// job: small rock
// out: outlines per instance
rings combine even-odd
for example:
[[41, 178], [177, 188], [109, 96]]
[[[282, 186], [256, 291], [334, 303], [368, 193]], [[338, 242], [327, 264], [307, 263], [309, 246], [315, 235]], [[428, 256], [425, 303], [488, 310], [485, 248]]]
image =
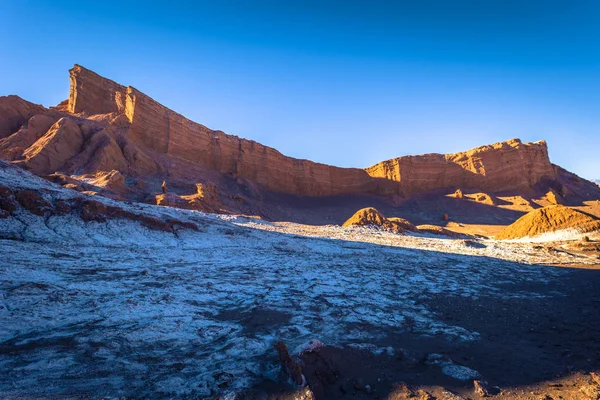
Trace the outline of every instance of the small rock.
[[463, 397], [451, 392], [447, 390], [444, 390], [441, 394], [441, 399], [446, 400], [465, 400]]
[[600, 373], [596, 372], [590, 372], [590, 376], [595, 383], [600, 386]]
[[402, 400], [407, 399], [414, 398], [415, 394], [412, 389], [405, 384], [401, 383], [396, 385], [390, 393], [387, 398], [387, 400]]
[[425, 391], [421, 389], [415, 390], [411, 388], [407, 385], [403, 383], [400, 383], [391, 391], [386, 400], [402, 400], [406, 399], [417, 400], [433, 400], [435, 399], [432, 395]]
[[464, 246], [474, 248], [484, 248], [487, 246], [484, 244], [476, 241], [470, 240], [463, 240], [462, 242]]
[[299, 364], [294, 360], [292, 358], [284, 342], [281, 341], [274, 345], [274, 346], [278, 353], [279, 358], [282, 368], [287, 374], [289, 378], [295, 385], [300, 386], [304, 386], [306, 383], [305, 377], [303, 376], [301, 368]]
[[490, 395], [490, 391], [489, 391], [487, 382], [479, 380], [474, 380], [473, 382], [474, 386], [474, 390], [479, 396], [484, 397], [489, 397]]

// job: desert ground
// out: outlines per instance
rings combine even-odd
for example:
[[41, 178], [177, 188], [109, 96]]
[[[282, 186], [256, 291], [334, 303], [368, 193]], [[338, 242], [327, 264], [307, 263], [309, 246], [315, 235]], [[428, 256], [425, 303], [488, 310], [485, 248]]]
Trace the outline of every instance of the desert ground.
[[[472, 236], [453, 238], [424, 233], [395, 233], [372, 227], [315, 226], [138, 204], [119, 204], [125, 209], [158, 217], [172, 217], [194, 224], [199, 228], [165, 232], [148, 229], [135, 221], [120, 219], [88, 223], [73, 215], [37, 216], [20, 207], [12, 216], [0, 220], [0, 274], [0, 320], [0, 392], [3, 398], [175, 397], [186, 398], [375, 398], [480, 398], [473, 381], [485, 381], [489, 397], [509, 399], [589, 399], [600, 391], [591, 373], [600, 368], [599, 269], [598, 251], [572, 251], [585, 235], [570, 231], [557, 232], [544, 238], [500, 241]], [[42, 190], [48, 199], [67, 199], [80, 195], [15, 168], [3, 168], [0, 178], [14, 188]], [[282, 340], [301, 367], [308, 386], [296, 389], [283, 371], [273, 345]], [[600, 240], [598, 234], [588, 234], [589, 244]]]

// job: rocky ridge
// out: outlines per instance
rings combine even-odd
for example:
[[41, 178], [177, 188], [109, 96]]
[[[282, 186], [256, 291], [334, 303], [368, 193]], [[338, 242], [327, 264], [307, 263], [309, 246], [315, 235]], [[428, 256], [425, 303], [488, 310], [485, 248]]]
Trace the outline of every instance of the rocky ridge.
[[[455, 188], [474, 188], [487, 192], [516, 191], [529, 193], [541, 185], [547, 188], [559, 179], [560, 171], [550, 163], [546, 141], [525, 143], [515, 139], [454, 154], [431, 154], [400, 157], [382, 162], [365, 169], [341, 168], [285, 156], [276, 150], [256, 142], [207, 128], [167, 108], [133, 87], [121, 85], [76, 64], [70, 71], [69, 100], [49, 109], [28, 102], [16, 96], [0, 97], [0, 158], [26, 168], [39, 175], [58, 175], [65, 182], [76, 178], [80, 186], [92, 182], [93, 191], [116, 198], [176, 205], [186, 204], [191, 208], [263, 215], [268, 213], [260, 208], [262, 198], [269, 193], [297, 196], [320, 197], [351, 195], [374, 195], [397, 202], [415, 195]], [[214, 194], [210, 199], [197, 195], [197, 185], [215, 187]], [[168, 196], [161, 196], [159, 187], [164, 179], [172, 189]], [[106, 181], [107, 176], [119, 178]], [[598, 187], [590, 184], [596, 192]], [[553, 184], [560, 190], [560, 184]]]

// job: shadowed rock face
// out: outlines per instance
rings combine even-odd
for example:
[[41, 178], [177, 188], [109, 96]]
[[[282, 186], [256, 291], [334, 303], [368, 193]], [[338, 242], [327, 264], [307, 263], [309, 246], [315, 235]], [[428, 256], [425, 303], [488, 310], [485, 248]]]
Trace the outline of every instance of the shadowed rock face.
[[250, 179], [266, 189], [287, 194], [322, 196], [356, 193], [370, 193], [384, 195], [409, 195], [454, 186], [479, 188], [491, 191], [527, 189], [544, 179], [555, 179], [555, 173], [550, 162], [546, 142], [524, 143], [517, 139], [450, 155], [433, 154], [401, 157], [379, 163], [367, 169], [340, 168], [284, 156], [276, 150], [252, 141], [209, 129], [174, 112], [132, 87], [124, 87], [76, 65], [71, 71], [71, 88], [68, 109], [75, 113], [81, 112], [89, 115], [113, 112], [125, 114], [130, 122], [129, 136], [138, 145], [151, 151], [177, 157], [222, 173]]
[[40, 113], [44, 111], [43, 107], [26, 101], [19, 97], [14, 95], [8, 96], [0, 96], [0, 139], [7, 137], [16, 132], [22, 124], [26, 122], [31, 117], [36, 114]]

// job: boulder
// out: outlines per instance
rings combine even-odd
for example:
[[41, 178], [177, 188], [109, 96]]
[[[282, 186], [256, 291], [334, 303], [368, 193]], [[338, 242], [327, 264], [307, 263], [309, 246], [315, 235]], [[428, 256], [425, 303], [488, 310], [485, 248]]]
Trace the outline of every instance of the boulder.
[[284, 342], [280, 341], [274, 345], [274, 346], [277, 351], [281, 366], [283, 370], [287, 375], [292, 382], [297, 386], [305, 386], [306, 382], [305, 378], [302, 373], [302, 370], [300, 366], [291, 356]]

